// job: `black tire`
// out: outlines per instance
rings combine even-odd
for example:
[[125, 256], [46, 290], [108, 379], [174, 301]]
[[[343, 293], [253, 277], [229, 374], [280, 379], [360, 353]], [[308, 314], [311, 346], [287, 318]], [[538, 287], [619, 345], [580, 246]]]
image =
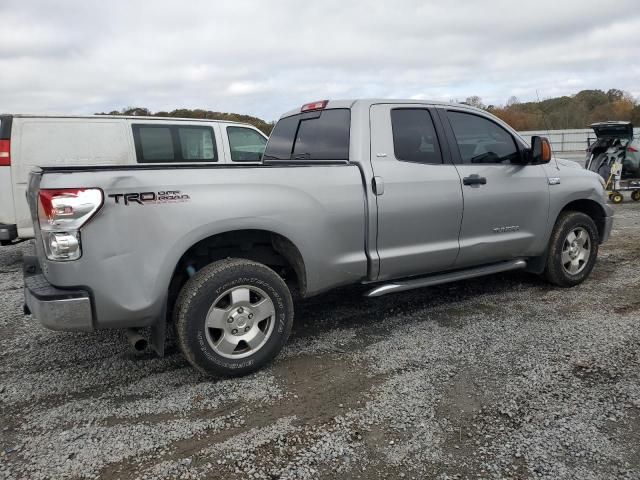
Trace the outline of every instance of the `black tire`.
[[631, 199], [634, 201], [640, 201], [640, 190], [634, 190], [631, 194]]
[[[288, 339], [293, 323], [294, 310], [290, 292], [282, 278], [265, 265], [245, 259], [225, 259], [213, 263], [198, 271], [183, 287], [178, 297], [174, 311], [174, 319], [179, 348], [190, 363], [203, 372], [217, 376], [241, 376], [257, 370], [272, 360], [280, 351]], [[261, 346], [256, 351], [244, 353], [242, 358], [229, 358], [213, 349], [217, 347], [211, 333], [219, 331], [205, 327], [205, 321], [216, 300], [226, 292], [235, 289], [260, 291], [271, 300], [274, 314], [269, 317], [273, 327]], [[220, 329], [221, 334], [233, 339], [230, 332]], [[227, 355], [237, 355], [235, 350]], [[245, 342], [246, 348], [251, 349], [249, 344]], [[244, 308], [250, 310], [251, 306]]]
[[[595, 223], [591, 217], [581, 212], [567, 211], [560, 214], [557, 220], [550, 238], [547, 261], [543, 275], [548, 282], [561, 287], [572, 287], [581, 283], [589, 276], [595, 264], [597, 258], [599, 242], [599, 234]], [[574, 274], [568, 272], [563, 263], [563, 249], [566, 245], [567, 237], [570, 233], [581, 228], [586, 231], [589, 241], [589, 253], [582, 269]]]
[[611, 202], [615, 204], [619, 204], [623, 202], [624, 198], [622, 194], [619, 192], [615, 191], [611, 193], [610, 198]]

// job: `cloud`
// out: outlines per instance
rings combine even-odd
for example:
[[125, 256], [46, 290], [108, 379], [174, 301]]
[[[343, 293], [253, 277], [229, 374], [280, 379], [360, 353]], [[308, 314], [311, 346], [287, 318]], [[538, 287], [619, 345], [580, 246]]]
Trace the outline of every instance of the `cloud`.
[[128, 0], [58, 0], [55, 5], [43, 0], [4, 0], [0, 5], [0, 110], [7, 112], [36, 112], [91, 113], [135, 105], [161, 111], [185, 106], [257, 115], [269, 120], [303, 103], [324, 98], [383, 97], [428, 98], [443, 100], [478, 95], [487, 103], [502, 104], [513, 94], [524, 100], [573, 93], [582, 88], [621, 88], [640, 95], [639, 44], [630, 40], [640, 28], [640, 15], [634, 0], [619, 1], [613, 9], [595, 1], [558, 1], [514, 2], [500, 0], [444, 2], [407, 1], [317, 1], [275, 0], [270, 2], [243, 0], [192, 0], [188, 2]]

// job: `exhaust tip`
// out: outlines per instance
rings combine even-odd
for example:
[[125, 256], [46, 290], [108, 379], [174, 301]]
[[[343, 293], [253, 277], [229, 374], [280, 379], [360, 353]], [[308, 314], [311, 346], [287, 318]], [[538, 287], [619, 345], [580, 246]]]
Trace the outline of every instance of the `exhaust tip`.
[[133, 343], [133, 347], [136, 351], [141, 352], [147, 349], [148, 345], [147, 339], [141, 338], [139, 339]]
[[127, 339], [132, 348], [137, 352], [142, 352], [146, 350], [148, 346], [148, 340], [140, 334], [139, 330], [134, 328], [130, 328], [126, 330]]

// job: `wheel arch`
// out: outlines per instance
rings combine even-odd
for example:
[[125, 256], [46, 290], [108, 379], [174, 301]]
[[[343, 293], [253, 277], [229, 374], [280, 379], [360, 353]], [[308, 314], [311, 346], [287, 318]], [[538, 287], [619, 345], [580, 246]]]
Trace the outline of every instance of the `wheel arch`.
[[579, 200], [574, 200], [566, 204], [560, 211], [556, 219], [564, 212], [569, 211], [574, 211], [583, 213], [591, 217], [596, 225], [600, 239], [604, 237], [606, 225], [605, 221], [606, 213], [604, 207], [596, 201], [591, 199], [577, 199]]
[[290, 239], [283, 235], [269, 230], [257, 229], [238, 229], [218, 233], [207, 236], [196, 241], [186, 248], [175, 263], [169, 285], [169, 308], [171, 306], [181, 288], [188, 279], [194, 273], [210, 263], [226, 258], [243, 258], [267, 265], [295, 284], [302, 296], [306, 295], [307, 285], [307, 276], [306, 267], [300, 250]]
[[573, 200], [566, 203], [557, 213], [552, 223], [550, 221], [549, 229], [547, 234], [544, 252], [538, 256], [532, 257], [528, 260], [527, 267], [527, 271], [538, 274], [541, 274], [544, 270], [547, 262], [548, 252], [548, 245], [555, 225], [563, 212], [573, 211], [583, 213], [587, 215], [593, 219], [597, 229], [600, 240], [605, 233], [606, 225], [605, 216], [606, 218], [606, 212], [602, 204], [594, 200], [581, 198]]

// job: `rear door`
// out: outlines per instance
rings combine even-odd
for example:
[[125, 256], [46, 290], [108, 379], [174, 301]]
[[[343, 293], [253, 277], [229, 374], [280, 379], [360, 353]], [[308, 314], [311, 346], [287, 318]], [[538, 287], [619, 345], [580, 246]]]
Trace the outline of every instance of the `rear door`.
[[456, 261], [456, 267], [465, 267], [536, 254], [540, 254], [539, 248], [542, 235], [546, 230], [549, 211], [549, 182], [542, 165], [526, 165], [522, 162], [525, 145], [504, 127], [487, 116], [466, 110], [439, 109], [447, 132], [455, 162], [463, 182], [464, 212], [460, 234], [460, 253]]
[[449, 149], [442, 129], [434, 110], [422, 105], [403, 105], [380, 104], [372, 106], [370, 111], [371, 133], [371, 162], [375, 177], [378, 221], [377, 249], [380, 260], [380, 279], [385, 279], [416, 275], [448, 269], [454, 265], [459, 250], [458, 237], [461, 223], [463, 202], [459, 174], [450, 160]]

